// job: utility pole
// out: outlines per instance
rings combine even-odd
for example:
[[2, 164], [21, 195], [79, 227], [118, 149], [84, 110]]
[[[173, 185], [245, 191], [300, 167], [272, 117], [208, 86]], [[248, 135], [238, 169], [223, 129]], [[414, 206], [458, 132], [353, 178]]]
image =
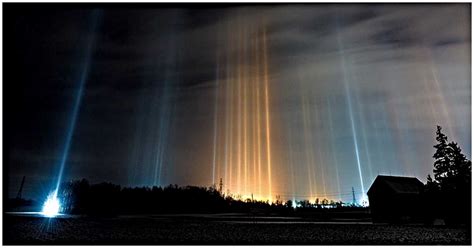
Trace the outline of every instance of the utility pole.
[[25, 180], [25, 176], [23, 176], [19, 191], [18, 190], [17, 197], [15, 198], [20, 199], [22, 198], [22, 192]]
[[356, 200], [355, 195], [354, 187], [352, 187], [352, 191], [353, 201], [354, 206], [356, 204]]

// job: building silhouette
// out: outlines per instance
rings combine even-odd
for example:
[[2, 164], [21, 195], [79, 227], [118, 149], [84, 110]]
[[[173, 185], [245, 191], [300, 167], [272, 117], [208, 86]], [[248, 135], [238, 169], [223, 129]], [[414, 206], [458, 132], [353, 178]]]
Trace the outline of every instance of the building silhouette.
[[424, 184], [416, 178], [410, 177], [391, 176], [379, 175], [374, 181], [368, 192], [371, 213], [374, 224], [382, 222], [389, 223], [397, 223], [416, 222], [423, 221], [422, 215], [423, 203], [422, 197]]

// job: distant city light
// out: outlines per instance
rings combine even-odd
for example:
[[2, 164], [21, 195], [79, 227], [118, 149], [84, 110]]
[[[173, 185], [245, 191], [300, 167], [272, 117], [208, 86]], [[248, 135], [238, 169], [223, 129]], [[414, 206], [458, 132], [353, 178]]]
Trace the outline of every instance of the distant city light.
[[53, 191], [55, 192], [50, 193], [43, 206], [42, 213], [44, 216], [52, 218], [58, 215], [60, 211], [60, 207], [61, 207], [59, 199], [57, 197], [57, 191]]

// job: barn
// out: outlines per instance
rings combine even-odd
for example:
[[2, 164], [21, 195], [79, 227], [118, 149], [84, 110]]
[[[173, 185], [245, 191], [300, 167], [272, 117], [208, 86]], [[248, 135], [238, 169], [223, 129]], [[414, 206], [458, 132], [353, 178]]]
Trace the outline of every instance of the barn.
[[418, 222], [423, 221], [422, 204], [423, 203], [422, 196], [424, 185], [421, 181], [413, 177], [389, 176], [383, 175], [379, 175], [374, 181], [367, 194], [369, 199], [369, 203], [372, 217], [374, 223], [397, 223]]

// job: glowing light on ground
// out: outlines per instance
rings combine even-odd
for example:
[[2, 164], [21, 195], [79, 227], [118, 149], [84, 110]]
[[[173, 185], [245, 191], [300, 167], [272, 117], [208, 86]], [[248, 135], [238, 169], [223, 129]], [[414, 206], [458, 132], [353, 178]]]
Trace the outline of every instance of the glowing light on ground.
[[365, 195], [367, 194], [363, 194], [361, 198], [359, 200], [359, 205], [366, 207], [369, 206], [369, 201], [367, 196]]
[[53, 191], [55, 192], [50, 193], [47, 198], [43, 206], [42, 212], [41, 212], [44, 216], [52, 218], [60, 214], [61, 205], [59, 200], [57, 196], [57, 191]]

